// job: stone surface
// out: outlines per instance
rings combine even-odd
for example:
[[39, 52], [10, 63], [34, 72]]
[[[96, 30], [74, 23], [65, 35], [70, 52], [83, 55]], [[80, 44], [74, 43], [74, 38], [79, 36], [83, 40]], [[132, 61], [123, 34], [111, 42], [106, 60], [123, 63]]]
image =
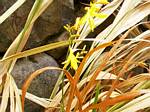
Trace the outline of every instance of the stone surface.
[[75, 18], [74, 5], [74, 0], [63, 0], [62, 7], [62, 21], [63, 25], [65, 25], [69, 23], [69, 24], [73, 23], [73, 22]]
[[[38, 19], [35, 23], [35, 24], [30, 37], [27, 43], [26, 48], [27, 49], [35, 47], [42, 45], [41, 44], [47, 37], [59, 32], [60, 30], [63, 26], [64, 25], [71, 22], [72, 21], [74, 16], [73, 9], [73, 0], [64, 0], [66, 1], [58, 0], [53, 0], [52, 4], [50, 4], [50, 5], [46, 10]], [[23, 28], [28, 15], [34, 2], [34, 0], [27, 0], [21, 7], [8, 18], [5, 22], [0, 25], [0, 52], [5, 52], [8, 47], [10, 44], [17, 36]], [[17, 1], [15, 0], [1, 0], [0, 3], [0, 15], [2, 14], [11, 6]], [[5, 40], [1, 38], [5, 37]]]
[[70, 7], [69, 8], [74, 10], [74, 0], [63, 0], [63, 5], [68, 6], [66, 7]]
[[[31, 4], [28, 0], [24, 5], [20, 6], [22, 7], [20, 8], [15, 12], [0, 25], [0, 34], [4, 35], [5, 39], [6, 37], [5, 42], [10, 41], [12, 42], [17, 36], [23, 27], [25, 23], [27, 16], [32, 6], [33, 2], [33, 0]], [[5, 12], [8, 8], [14, 4], [16, 0], [2, 0], [1, 3], [2, 11], [1, 9], [1, 14]], [[0, 38], [2, 38], [1, 36]]]
[[[47, 51], [47, 53], [57, 60], [64, 56], [67, 52], [67, 46], [63, 46], [65, 47], [61, 47], [54, 49], [53, 49], [49, 51]], [[47, 44], [50, 43], [55, 42], [68, 40], [69, 38], [69, 33], [65, 31], [66, 32], [64, 32], [59, 35], [60, 34], [56, 35], [57, 38], [54, 37], [56, 36], [51, 37], [47, 38]]]
[[[12, 72], [12, 74], [19, 88], [21, 88], [23, 83], [28, 76], [36, 70], [45, 67], [50, 66], [54, 66], [58, 67], [58, 65], [54, 59], [50, 56], [44, 53], [41, 53], [27, 58], [19, 59], [16, 64]], [[49, 98], [51, 92], [53, 88], [60, 73], [60, 71], [53, 70], [49, 70], [43, 73], [39, 76], [33, 80], [28, 90], [28, 92], [29, 92], [40, 97], [44, 97]], [[26, 101], [25, 106], [25, 112], [41, 112], [39, 111], [43, 109], [40, 106], [28, 101]]]
[[62, 17], [61, 13], [62, 9], [62, 4], [61, 0], [54, 0], [42, 15], [40, 16], [35, 24], [36, 33], [37, 33], [40, 38], [40, 39], [44, 39], [48, 36], [53, 34], [59, 32], [60, 29], [62, 24], [62, 19], [61, 21]]

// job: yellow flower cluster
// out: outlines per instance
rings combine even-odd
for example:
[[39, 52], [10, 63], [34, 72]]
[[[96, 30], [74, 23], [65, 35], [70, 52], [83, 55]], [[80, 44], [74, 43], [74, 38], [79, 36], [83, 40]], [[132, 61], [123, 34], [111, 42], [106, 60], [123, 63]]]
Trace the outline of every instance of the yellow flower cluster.
[[[64, 27], [69, 33], [70, 34], [70, 38], [68, 39], [72, 40], [80, 36], [79, 33], [81, 29], [79, 28], [84, 25], [85, 25], [86, 21], [89, 24], [91, 31], [94, 31], [95, 26], [94, 19], [96, 17], [102, 19], [107, 17], [107, 15], [106, 14], [102, 14], [100, 11], [100, 7], [99, 9], [98, 4], [102, 4], [105, 5], [109, 3], [107, 0], [96, 0], [98, 1], [91, 3], [93, 2], [91, 2], [89, 7], [85, 7], [86, 12], [87, 11], [85, 15], [81, 18], [79, 16], [76, 20], [75, 24], [72, 26], [68, 25], [68, 24], [65, 26]], [[75, 71], [78, 67], [78, 64], [79, 62], [77, 58], [79, 58], [79, 53], [77, 53], [75, 57], [74, 52], [72, 48], [70, 46], [69, 48], [69, 54], [66, 61], [64, 63], [63, 61], [64, 67], [65, 68], [69, 66], [67, 65], [71, 65], [71, 69], [72, 67]]]

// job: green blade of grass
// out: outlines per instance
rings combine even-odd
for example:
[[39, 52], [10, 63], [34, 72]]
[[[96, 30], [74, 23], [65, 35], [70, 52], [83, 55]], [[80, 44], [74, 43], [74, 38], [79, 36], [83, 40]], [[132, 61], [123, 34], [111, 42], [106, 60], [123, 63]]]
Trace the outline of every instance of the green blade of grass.
[[47, 51], [53, 49], [60, 47], [69, 45], [69, 41], [61, 41], [59, 42], [53, 43], [42, 46], [35, 48], [33, 48], [33, 49], [21, 52], [15, 54], [2, 59], [1, 61], [0, 59], [0, 62], [4, 62], [9, 61], [16, 59], [17, 59], [29, 56], [39, 53]]
[[[98, 97], [100, 92], [100, 84], [97, 84], [96, 88], [95, 92], [96, 90], [95, 95], [94, 103], [95, 105], [98, 101]], [[94, 108], [92, 112], [96, 112], [96, 108], [95, 110]]]

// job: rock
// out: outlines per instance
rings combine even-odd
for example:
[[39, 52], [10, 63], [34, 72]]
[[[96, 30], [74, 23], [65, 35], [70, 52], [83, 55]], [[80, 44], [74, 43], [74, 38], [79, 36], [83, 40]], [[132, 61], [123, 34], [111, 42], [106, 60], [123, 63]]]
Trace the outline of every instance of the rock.
[[[65, 47], [60, 47], [55, 49], [49, 50], [51, 51], [47, 51], [47, 54], [51, 55], [51, 56], [57, 60], [61, 58], [62, 56], [63, 58], [63, 55], [67, 53], [67, 46], [63, 46]], [[60, 33], [60, 37], [58, 33], [58, 36], [56, 33], [57, 38], [55, 38], [55, 36], [47, 38], [47, 44], [50, 43], [55, 42], [68, 40], [69, 38], [69, 33], [65, 31], [65, 33], [64, 31], [61, 35]]]
[[[73, 0], [64, 0], [66, 1], [58, 0], [53, 0], [53, 1], [43, 14], [39, 17], [35, 23], [30, 37], [25, 48], [28, 49], [42, 45], [41, 44], [41, 42], [43, 42], [47, 37], [59, 32], [63, 26], [64, 25], [71, 22], [72, 21], [74, 17], [73, 4]], [[26, 21], [28, 15], [34, 2], [34, 0], [27, 0], [23, 5], [8, 18], [7, 19], [5, 22], [0, 25], [0, 35], [4, 35], [2, 36], [5, 37], [5, 41], [1, 42], [1, 39], [0, 42], [0, 52], [5, 52], [8, 47], [10, 44], [17, 36], [23, 28]], [[0, 3], [0, 14], [2, 14], [11, 6], [17, 1], [15, 0], [1, 0]], [[0, 38], [2, 38], [1, 36]], [[2, 47], [2, 51], [1, 49]], [[3, 48], [4, 47], [6, 48]]]
[[64, 5], [69, 8], [74, 10], [74, 0], [63, 0], [63, 5]]
[[0, 50], [1, 52], [5, 52], [11, 43], [11, 39], [10, 41], [7, 37], [4, 37], [6, 36], [1, 33], [0, 34]]
[[[10, 46], [10, 45], [20, 32], [23, 28], [26, 21], [28, 15], [34, 2], [34, 0], [30, 1], [27, 1], [16, 11], [8, 18], [0, 25], [0, 34], [2, 34], [5, 38], [5, 42], [1, 43], [0, 41], [0, 47], [1, 48], [3, 44], [7, 44], [4, 46]], [[1, 0], [1, 5], [2, 9], [1, 14], [3, 13], [17, 1], [15, 0]], [[33, 29], [32, 36], [33, 34], [32, 39], [32, 40], [37, 41], [38, 37], [35, 34]], [[7, 50], [3, 50], [3, 51], [0, 48], [0, 53], [1, 52], [5, 52]], [[28, 44], [28, 48], [30, 47]], [[9, 47], [4, 48], [6, 49]], [[0, 38], [2, 38], [1, 36]], [[35, 38], [36, 36], [36, 40]]]
[[73, 23], [74, 19], [75, 19], [74, 6], [74, 0], [63, 0], [62, 7], [62, 21], [63, 25], [65, 25], [69, 23], [69, 24]]
[[[39, 54], [32, 56], [28, 58], [19, 59], [15, 65], [13, 70], [12, 73], [13, 76], [19, 88], [21, 88], [23, 83], [28, 76], [35, 71], [41, 68], [49, 66], [53, 66], [58, 67], [58, 65], [54, 59], [50, 56], [44, 53], [40, 53], [42, 54]], [[53, 88], [60, 73], [60, 71], [53, 70], [49, 70], [43, 73], [39, 76], [33, 80], [28, 90], [28, 92], [29, 92], [37, 96], [42, 97], [49, 98], [50, 94], [51, 93]], [[41, 109], [42, 111], [42, 107], [39, 107], [41, 106], [35, 104], [30, 101], [26, 101], [25, 106], [25, 112], [40, 112]]]
[[43, 40], [44, 39], [48, 36], [53, 34], [59, 32], [59, 31], [62, 26], [62, 19], [61, 21], [62, 17], [61, 12], [62, 4], [61, 0], [53, 0], [52, 4], [50, 4], [50, 5], [42, 15], [40, 16], [35, 24], [36, 31], [38, 35], [40, 38], [41, 39]]

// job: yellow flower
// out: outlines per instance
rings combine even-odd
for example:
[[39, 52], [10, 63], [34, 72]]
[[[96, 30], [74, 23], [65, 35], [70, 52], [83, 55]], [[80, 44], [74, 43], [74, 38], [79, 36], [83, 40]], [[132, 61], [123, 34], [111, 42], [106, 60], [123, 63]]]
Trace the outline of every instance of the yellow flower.
[[[107, 17], [109, 16], [107, 14], [103, 14], [99, 12], [100, 8], [96, 6], [98, 5], [97, 4], [91, 2], [90, 5], [90, 7], [86, 7], [85, 10], [87, 10], [87, 13], [80, 19], [79, 24], [82, 25], [86, 23], [87, 21], [92, 31], [94, 31], [95, 26], [96, 27], [94, 22], [94, 18], [96, 17], [102, 19], [106, 18]], [[102, 0], [99, 0], [100, 3], [102, 3]], [[103, 3], [106, 3], [106, 1], [104, 2], [103, 0]]]
[[109, 3], [108, 0], [99, 0], [95, 3], [100, 4], [104, 4], [105, 5]]
[[80, 26], [80, 19], [82, 18], [78, 17], [77, 17], [76, 21], [73, 27], [75, 30], [79, 30], [78, 29]]
[[75, 56], [73, 51], [72, 48], [69, 48], [69, 55], [66, 61], [62, 63], [65, 64], [64, 67], [65, 69], [70, 63], [71, 67], [72, 68], [75, 70], [77, 70], [79, 61], [76, 59], [79, 57], [79, 53], [78, 52], [76, 56]]

